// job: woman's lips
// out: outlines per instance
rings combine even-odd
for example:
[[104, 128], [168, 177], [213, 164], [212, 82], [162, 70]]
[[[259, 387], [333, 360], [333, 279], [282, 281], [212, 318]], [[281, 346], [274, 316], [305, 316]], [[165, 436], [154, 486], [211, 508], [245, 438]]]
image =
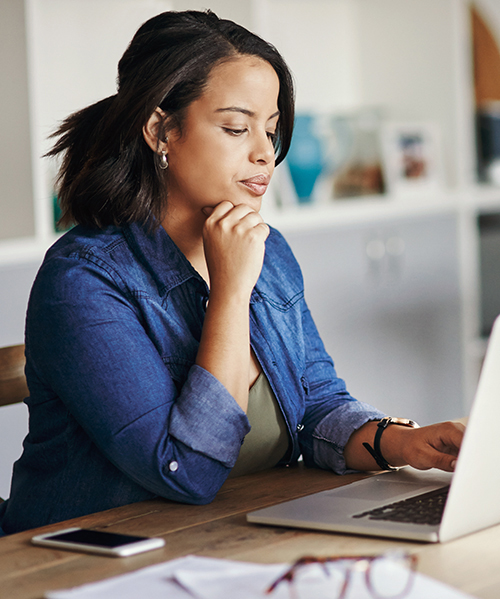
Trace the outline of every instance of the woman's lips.
[[264, 194], [268, 187], [270, 181], [270, 177], [266, 175], [258, 175], [239, 182], [245, 186], [249, 189], [256, 195], [260, 196]]

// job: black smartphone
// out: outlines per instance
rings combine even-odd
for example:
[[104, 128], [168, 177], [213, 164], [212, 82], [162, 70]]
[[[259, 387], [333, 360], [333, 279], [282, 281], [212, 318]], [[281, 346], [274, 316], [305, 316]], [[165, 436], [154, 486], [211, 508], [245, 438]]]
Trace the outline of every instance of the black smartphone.
[[125, 557], [163, 547], [165, 543], [164, 539], [114, 533], [88, 529], [76, 528], [70, 528], [62, 530], [34, 536], [31, 540], [32, 544], [56, 548], [88, 552], [117, 557]]

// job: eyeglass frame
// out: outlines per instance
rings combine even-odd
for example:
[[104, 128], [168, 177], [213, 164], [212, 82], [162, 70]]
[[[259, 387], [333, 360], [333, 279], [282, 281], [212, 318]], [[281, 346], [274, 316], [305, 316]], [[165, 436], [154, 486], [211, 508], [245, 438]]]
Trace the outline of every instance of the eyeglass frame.
[[283, 574], [270, 585], [266, 590], [266, 594], [272, 593], [280, 583], [286, 581], [290, 586], [293, 585], [294, 577], [295, 572], [303, 566], [314, 564], [320, 564], [326, 571], [326, 564], [341, 561], [349, 561], [353, 562], [352, 566], [345, 569], [345, 576], [342, 588], [336, 599], [344, 599], [351, 579], [351, 573], [356, 567], [364, 564], [365, 582], [367, 588], [374, 599], [400, 599], [408, 594], [412, 586], [416, 569], [418, 558], [415, 554], [405, 553], [400, 554], [410, 563], [410, 574], [406, 586], [402, 592], [389, 598], [380, 596], [372, 587], [369, 575], [372, 563], [378, 559], [390, 558], [390, 555], [354, 556], [328, 556], [322, 557], [308, 556], [304, 556], [300, 558]]

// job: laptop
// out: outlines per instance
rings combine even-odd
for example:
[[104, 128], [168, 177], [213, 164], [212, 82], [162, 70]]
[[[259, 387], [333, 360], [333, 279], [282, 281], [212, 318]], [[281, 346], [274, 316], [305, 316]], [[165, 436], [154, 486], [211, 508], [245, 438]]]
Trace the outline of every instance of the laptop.
[[[500, 523], [499, 429], [500, 417], [500, 315], [494, 323], [456, 468], [453, 474], [436, 470], [420, 471], [407, 466], [397, 471], [386, 472], [331, 490], [324, 491], [248, 513], [247, 520], [253, 523], [395, 538], [428, 542], [444, 542]], [[404, 516], [405, 509], [417, 502], [416, 518]], [[443, 513], [436, 516], [435, 509]], [[431, 515], [425, 513], [430, 508]]]

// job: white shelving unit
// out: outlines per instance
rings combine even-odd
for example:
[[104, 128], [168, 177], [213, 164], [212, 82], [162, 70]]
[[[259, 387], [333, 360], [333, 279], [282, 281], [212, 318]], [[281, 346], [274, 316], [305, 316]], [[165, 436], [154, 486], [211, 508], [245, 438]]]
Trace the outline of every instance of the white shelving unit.
[[[346, 113], [364, 106], [381, 106], [388, 119], [437, 123], [443, 140], [445, 186], [441, 192], [413, 198], [385, 196], [332, 201], [328, 192], [320, 193], [317, 204], [277, 209], [270, 197], [264, 211], [267, 221], [295, 240], [309, 232], [311, 245], [318, 236], [324, 239], [347, 231], [376, 230], [399, 223], [429, 223], [433, 220], [455, 219], [457, 236], [456, 269], [460, 303], [456, 317], [459, 321], [461, 361], [457, 366], [458, 377], [462, 377], [460, 401], [467, 405], [472, 396], [480, 364], [478, 334], [478, 246], [476, 216], [482, 210], [500, 210], [500, 190], [475, 185], [474, 112], [467, 0], [249, 0], [213, 0], [209, 4], [216, 13], [239, 21], [276, 45], [290, 64], [297, 83], [297, 106], [299, 111]], [[40, 157], [48, 148], [47, 135], [66, 114], [114, 92], [116, 63], [138, 25], [152, 15], [167, 9], [204, 8], [206, 3], [186, 0], [68, 0], [24, 0], [28, 51], [35, 219], [35, 235], [31, 238], [0, 240], [0, 283], [3, 270], [12, 272], [26, 264], [36, 265], [56, 237], [52, 229], [50, 186], [53, 173]], [[305, 278], [314, 281], [321, 277], [325, 259], [319, 253], [315, 264], [309, 261]], [[487, 0], [490, 10], [497, 0]], [[323, 314], [318, 319], [327, 322]]]

